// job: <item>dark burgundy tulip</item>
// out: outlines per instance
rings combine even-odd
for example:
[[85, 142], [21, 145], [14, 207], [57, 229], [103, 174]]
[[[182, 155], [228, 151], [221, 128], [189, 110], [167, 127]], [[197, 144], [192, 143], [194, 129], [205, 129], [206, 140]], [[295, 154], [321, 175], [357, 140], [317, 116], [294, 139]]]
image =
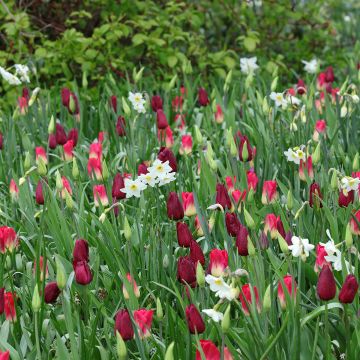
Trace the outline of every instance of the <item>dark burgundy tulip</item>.
[[50, 134], [49, 137], [48, 142], [50, 150], [51, 149], [55, 149], [57, 147], [57, 143], [55, 134]]
[[240, 256], [248, 256], [248, 231], [246, 227], [242, 225], [236, 237], [236, 245]]
[[186, 311], [185, 311], [187, 323], [189, 330], [191, 334], [196, 334], [194, 333], [200, 334], [204, 332], [205, 330], [205, 324], [198, 310], [195, 305], [191, 304], [186, 307]]
[[68, 141], [71, 140], [73, 141], [73, 146], [75, 147], [77, 145], [78, 139], [78, 130], [75, 128], [73, 128], [69, 130], [67, 138]]
[[44, 203], [43, 185], [42, 180], [39, 180], [39, 181], [36, 188], [35, 197], [36, 203], [39, 205], [43, 205]]
[[157, 126], [159, 130], [163, 130], [167, 128], [168, 127], [168, 123], [166, 117], [166, 116], [162, 109], [158, 109], [160, 110], [157, 110]]
[[277, 225], [277, 230], [281, 236], [285, 239], [286, 235], [282, 221], [280, 217], [279, 217], [277, 221], [276, 227]]
[[117, 112], [117, 97], [114, 95], [111, 96], [109, 101], [111, 106], [115, 113]]
[[177, 268], [177, 277], [179, 281], [185, 284], [189, 284], [192, 288], [196, 286], [196, 266], [194, 262], [190, 257], [191, 256], [187, 256], [185, 257], [181, 257], [178, 259]]
[[67, 142], [67, 138], [66, 133], [62, 125], [58, 123], [56, 125], [56, 131], [55, 135], [56, 137], [56, 141], [58, 145], [63, 145]]
[[203, 267], [205, 264], [205, 257], [203, 252], [199, 244], [195, 241], [195, 240], [191, 242], [190, 247], [190, 256], [194, 263], [197, 264], [197, 262], [201, 262], [200, 263]]
[[118, 199], [122, 199], [126, 198], [126, 194], [121, 191], [125, 186], [124, 183], [124, 179], [120, 173], [117, 173], [114, 177], [112, 188], [112, 197]]
[[74, 268], [76, 282], [81, 285], [85, 285], [89, 284], [92, 280], [93, 276], [90, 268], [87, 262], [85, 261], [81, 261], [77, 262]]
[[170, 192], [167, 201], [167, 214], [169, 218], [170, 219], [175, 220], [179, 220], [183, 219], [184, 215], [184, 212], [183, 207], [179, 199], [178, 195], [174, 192]]
[[82, 239], [77, 239], [79, 240], [76, 240], [73, 252], [73, 262], [74, 268], [78, 262], [83, 262], [81, 261], [88, 262], [89, 260], [89, 248], [88, 243], [86, 240]]
[[347, 304], [352, 303], [358, 291], [359, 285], [355, 276], [353, 275], [348, 275], [346, 278], [344, 283], [340, 291], [339, 296], [339, 300], [341, 303], [345, 303]]
[[147, 174], [148, 172], [148, 168], [146, 164], [145, 163], [141, 163], [140, 165], [139, 163], [138, 170], [138, 176], [142, 174]]
[[176, 226], [177, 232], [177, 238], [179, 246], [188, 248], [194, 240], [192, 235], [189, 229], [187, 224], [183, 222], [177, 222]]
[[223, 207], [224, 211], [227, 207], [230, 210], [232, 206], [231, 205], [231, 201], [226, 188], [225, 185], [218, 183], [216, 186], [216, 203], [220, 204]]
[[315, 205], [315, 208], [319, 208], [323, 207], [322, 203], [321, 203], [320, 199], [322, 200], [323, 198], [320, 189], [319, 185], [315, 182], [313, 182], [310, 187], [309, 205], [313, 208]]
[[269, 246], [269, 240], [267, 234], [264, 234], [266, 233], [262, 231], [260, 235], [259, 242], [261, 249], [267, 249]]
[[4, 307], [5, 297], [4, 299], [5, 293], [5, 288], [0, 288], [0, 314], [1, 316], [4, 312]]
[[342, 190], [340, 190], [339, 194], [338, 203], [340, 207], [348, 207], [349, 204], [354, 202], [354, 190], [352, 190], [349, 192], [348, 192], [347, 196], [344, 194]]
[[4, 133], [0, 132], [0, 150], [4, 149], [3, 148], [3, 134]]
[[286, 234], [285, 238], [284, 238], [287, 244], [290, 246], [292, 245], [292, 240], [291, 242], [292, 236], [292, 232], [290, 231], [289, 230]]
[[134, 337], [134, 332], [132, 323], [128, 310], [122, 309], [117, 312], [117, 313], [115, 317], [115, 335], [117, 331], [118, 332], [119, 332], [123, 340], [126, 341], [132, 340]]
[[[239, 157], [240, 161], [247, 162], [252, 160], [253, 158], [253, 149], [251, 148], [249, 140], [247, 136], [243, 135], [239, 135], [239, 148], [238, 146]], [[246, 145], [247, 152], [248, 154], [246, 158], [244, 158], [244, 146]]]
[[326, 301], [331, 300], [335, 297], [336, 293], [336, 284], [334, 276], [330, 266], [328, 265], [324, 265], [321, 270], [320, 274], [319, 275], [317, 286], [317, 291], [318, 297], [322, 300]]
[[52, 281], [54, 282], [50, 282], [45, 286], [44, 293], [44, 297], [45, 303], [49, 304], [51, 303], [55, 303], [57, 299], [61, 292], [60, 289], [59, 289], [56, 281]]
[[152, 109], [155, 113], [156, 112], [161, 109], [162, 111], [163, 107], [163, 103], [161, 97], [158, 95], [154, 95], [153, 97], [152, 95], [151, 103]]
[[208, 95], [205, 89], [203, 88], [199, 88], [198, 93], [198, 101], [200, 105], [201, 106], [205, 107], [206, 106], [209, 104], [210, 104], [210, 99], [209, 101]]
[[71, 92], [70, 89], [66, 88], [63, 88], [61, 91], [61, 98], [63, 106], [67, 107], [69, 106], [70, 96]]
[[162, 161], [163, 162], [169, 161], [169, 164], [173, 171], [176, 172], [177, 170], [177, 162], [175, 157], [172, 151], [169, 149], [165, 147], [161, 147], [159, 152], [158, 155], [158, 159]]
[[333, 70], [332, 66], [329, 66], [325, 71], [325, 81], [329, 83], [335, 82], [334, 81], [335, 79]]
[[[79, 105], [78, 100], [76, 95], [67, 88], [63, 88], [61, 91], [61, 95], [62, 103], [68, 110], [70, 114], [77, 115], [79, 112]], [[71, 101], [74, 104], [72, 105], [71, 106]]]
[[241, 224], [235, 213], [226, 213], [225, 217], [225, 221], [228, 234], [233, 237], [236, 237], [237, 234], [240, 229]]
[[126, 135], [126, 127], [125, 118], [123, 116], [119, 116], [117, 120], [116, 127], [116, 131], [119, 137], [122, 137]]

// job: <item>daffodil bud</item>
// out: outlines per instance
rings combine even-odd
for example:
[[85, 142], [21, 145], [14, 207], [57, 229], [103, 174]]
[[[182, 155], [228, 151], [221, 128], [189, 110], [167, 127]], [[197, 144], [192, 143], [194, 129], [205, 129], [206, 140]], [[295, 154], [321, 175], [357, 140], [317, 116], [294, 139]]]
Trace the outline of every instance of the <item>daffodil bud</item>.
[[27, 151], [25, 155], [24, 166], [24, 170], [27, 171], [30, 169], [31, 165], [31, 156], [29, 152]]
[[164, 360], [174, 360], [173, 351], [174, 346], [174, 342], [172, 342], [168, 347], [165, 354]]
[[255, 223], [252, 217], [248, 211], [247, 211], [245, 207], [244, 210], [244, 214], [246, 225], [249, 227], [247, 228], [254, 229], [255, 227]]
[[67, 189], [65, 189], [65, 201], [67, 208], [72, 209], [73, 207], [73, 200]]
[[38, 92], [39, 94], [40, 88], [38, 87], [36, 87], [33, 91], [28, 103], [28, 106], [31, 107], [36, 100], [37, 98]]
[[61, 261], [57, 255], [55, 259], [56, 265], [56, 279], [57, 285], [60, 290], [62, 290], [65, 288], [66, 284], [66, 272], [64, 267]]
[[73, 157], [72, 164], [72, 175], [75, 181], [76, 180], [79, 178], [79, 170], [76, 159], [77, 158]]
[[55, 130], [55, 119], [53, 115], [52, 114], [48, 127], [48, 134], [54, 134]]
[[229, 304], [224, 314], [221, 324], [221, 326], [223, 333], [227, 333], [230, 327], [231, 320], [230, 319], [230, 315], [231, 305]]
[[126, 360], [127, 356], [127, 350], [126, 345], [119, 332], [117, 330], [116, 335], [116, 347], [118, 358], [120, 360]]
[[255, 248], [250, 238], [250, 236], [247, 237], [248, 243], [248, 254], [249, 256], [253, 256], [257, 253], [256, 252]]
[[332, 174], [331, 181], [330, 185], [332, 190], [335, 191], [338, 189], [338, 180], [336, 171], [334, 170]]
[[45, 176], [47, 173], [47, 168], [45, 163], [43, 159], [41, 158], [39, 158], [38, 161], [38, 167], [37, 165], [38, 174], [41, 176]]
[[273, 80], [271, 84], [271, 91], [275, 91], [275, 90], [277, 86], [278, 80], [278, 76], [276, 76]]
[[359, 153], [357, 152], [354, 157], [353, 161], [352, 166], [353, 171], [358, 171], [359, 167]]
[[104, 211], [100, 216], [99, 219], [100, 222], [103, 223], [104, 223], [105, 219], [106, 221], [106, 215]]
[[196, 268], [196, 280], [199, 287], [204, 287], [205, 285], [205, 277], [204, 270], [200, 262], [198, 260]]
[[263, 309], [266, 311], [270, 310], [271, 306], [271, 289], [269, 284], [265, 292], [263, 299]]
[[278, 233], [277, 240], [278, 238], [279, 245], [282, 252], [282, 253], [287, 254], [289, 253], [289, 250], [288, 245], [284, 238]]
[[139, 82], [141, 80], [143, 72], [145, 68], [143, 66], [136, 74], [135, 72], [134, 81], [135, 83]]
[[41, 307], [41, 300], [39, 295], [38, 286], [36, 283], [34, 290], [32, 300], [32, 309], [35, 313], [39, 311]]
[[199, 128], [196, 124], [194, 127], [195, 137], [195, 139], [198, 144], [202, 144], [203, 142], [203, 137]]
[[312, 155], [312, 160], [313, 164], [317, 164], [320, 161], [321, 157], [321, 142], [318, 142], [318, 143], [313, 154]]
[[347, 248], [350, 249], [353, 244], [353, 239], [349, 223], [346, 227], [345, 239], [345, 243]]
[[294, 203], [293, 199], [293, 196], [291, 190], [289, 190], [287, 196], [287, 206], [288, 210], [292, 211], [291, 210], [293, 209], [293, 204], [294, 206], [293, 201]]
[[63, 189], [63, 184], [61, 176], [59, 171], [57, 170], [55, 175], [56, 177], [56, 187], [59, 192]]
[[262, 103], [262, 109], [264, 114], [267, 114], [269, 111], [269, 106], [267, 100], [267, 99], [265, 96]]
[[158, 320], [162, 320], [164, 316], [163, 311], [162, 305], [161, 302], [159, 298], [157, 298], [156, 303], [156, 316]]
[[210, 158], [214, 158], [214, 154], [215, 155], [210, 141], [207, 141], [207, 150], [206, 152], [207, 156], [212, 157]]
[[129, 224], [128, 220], [126, 216], [124, 216], [124, 235], [126, 240], [128, 241], [131, 239], [132, 231], [131, 233], [131, 228]]
[[21, 186], [26, 182], [26, 178], [25, 177], [21, 177], [19, 180], [19, 186]]
[[128, 117], [131, 113], [131, 110], [124, 97], [122, 97], [122, 107], [124, 112]]
[[242, 154], [242, 161], [246, 162], [249, 156], [249, 153], [247, 147], [247, 141], [245, 141], [243, 145]]

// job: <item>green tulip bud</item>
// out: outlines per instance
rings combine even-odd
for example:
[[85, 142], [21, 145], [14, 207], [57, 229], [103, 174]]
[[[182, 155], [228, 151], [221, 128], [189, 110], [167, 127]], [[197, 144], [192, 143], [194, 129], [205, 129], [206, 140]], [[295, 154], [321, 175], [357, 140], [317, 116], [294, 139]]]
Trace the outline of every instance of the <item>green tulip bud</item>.
[[38, 289], [38, 285], [36, 283], [34, 290], [32, 300], [32, 308], [35, 313], [39, 311], [41, 307], [41, 301]]
[[353, 171], [358, 171], [359, 167], [359, 153], [357, 152], [354, 157], [353, 161], [352, 166]]
[[73, 207], [73, 200], [67, 189], [65, 189], [65, 200], [66, 206], [70, 209], [74, 208]]
[[195, 137], [195, 139], [198, 144], [202, 144], [203, 142], [203, 137], [199, 128], [196, 124], [194, 127]]
[[317, 164], [320, 161], [321, 157], [321, 142], [319, 142], [316, 147], [314, 153], [312, 155], [312, 160], [313, 164]]
[[162, 320], [164, 316], [163, 311], [162, 305], [161, 302], [159, 298], [157, 298], [156, 303], [156, 316], [158, 320]]
[[62, 290], [65, 288], [66, 284], [66, 272], [64, 267], [59, 257], [57, 255], [55, 259], [56, 265], [56, 279], [57, 285], [60, 290]]
[[255, 248], [250, 238], [250, 236], [247, 237], [248, 243], [248, 252], [249, 256], [253, 256], [257, 253], [256, 252]]
[[39, 157], [37, 166], [38, 174], [41, 176], [45, 176], [47, 173], [47, 168], [45, 163], [43, 159]]
[[52, 114], [48, 127], [48, 134], [53, 134], [55, 131], [55, 119], [53, 115]]
[[63, 185], [62, 178], [59, 171], [57, 170], [55, 175], [56, 177], [56, 187], [59, 192], [61, 192], [63, 188]]
[[263, 299], [263, 307], [265, 311], [267, 311], [271, 309], [271, 289], [269, 284], [265, 292]]
[[331, 184], [330, 182], [331, 189], [335, 191], [338, 190], [338, 182], [337, 173], [334, 169], [331, 179]]
[[293, 196], [291, 190], [289, 189], [287, 196], [287, 207], [289, 211], [290, 209], [290, 212], [293, 208], [294, 203], [293, 198]]
[[229, 304], [224, 314], [224, 316], [221, 323], [222, 332], [227, 333], [230, 327], [231, 320], [230, 319], [230, 315], [231, 305]]
[[127, 350], [126, 345], [119, 332], [117, 330], [116, 335], [116, 347], [118, 358], [120, 360], [126, 360], [127, 356]]
[[124, 235], [126, 240], [129, 241], [131, 238], [132, 233], [131, 228], [129, 224], [128, 220], [126, 216], [124, 216]]
[[196, 268], [196, 280], [199, 287], [204, 287], [205, 285], [205, 277], [204, 270], [202, 266], [198, 260]]
[[248, 211], [247, 211], [245, 207], [244, 210], [244, 215], [246, 224], [250, 229], [254, 229], [255, 227], [255, 223], [252, 217]]
[[106, 181], [109, 177], [109, 171], [105, 161], [104, 159], [102, 162], [102, 176], [104, 181]]
[[136, 74], [135, 72], [134, 81], [135, 83], [139, 82], [141, 79], [142, 78], [143, 72], [145, 68], [143, 66]]
[[164, 360], [174, 360], [173, 351], [174, 346], [174, 342], [172, 342], [168, 347], [166, 351]]
[[131, 110], [126, 101], [124, 97], [122, 97], [122, 105], [124, 113], [128, 116], [131, 114]]
[[278, 76], [276, 76], [273, 80], [271, 84], [271, 91], [275, 91], [275, 90], [277, 86], [278, 80]]
[[77, 158], [73, 157], [72, 164], [72, 175], [75, 181], [76, 180], [79, 178], [79, 170], [76, 159]]
[[346, 246], [348, 249], [352, 247], [353, 243], [353, 239], [349, 223], [346, 227], [345, 242]]
[[31, 165], [31, 156], [29, 152], [27, 151], [25, 155], [24, 166], [24, 170], [27, 171], [30, 169]]
[[281, 251], [285, 254], [288, 254], [289, 252], [288, 244], [287, 243], [283, 237], [278, 233], [278, 236], [277, 237]]

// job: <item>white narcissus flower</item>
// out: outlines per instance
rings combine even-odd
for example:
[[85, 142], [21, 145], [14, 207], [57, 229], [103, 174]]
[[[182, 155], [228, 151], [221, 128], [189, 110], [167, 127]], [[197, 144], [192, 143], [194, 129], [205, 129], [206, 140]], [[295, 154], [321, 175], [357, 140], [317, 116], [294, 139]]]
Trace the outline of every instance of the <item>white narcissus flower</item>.
[[21, 83], [21, 81], [14, 75], [7, 71], [2, 67], [0, 67], [0, 74], [4, 79], [5, 80], [11, 85], [20, 85]]
[[162, 186], [167, 184], [175, 180], [176, 180], [176, 173], [174, 172], [170, 172], [172, 173], [167, 173], [167, 174], [161, 177], [159, 177], [159, 186]]
[[287, 160], [299, 165], [301, 160], [305, 161], [307, 159], [303, 150], [304, 146], [302, 145], [299, 147], [289, 148], [288, 150], [284, 152], [284, 154], [287, 158]]
[[284, 96], [283, 93], [279, 93], [273, 92], [270, 95], [270, 99], [274, 101], [276, 106], [279, 107], [286, 108], [288, 104], [288, 102]]
[[136, 197], [140, 197], [142, 191], [148, 187], [139, 179], [133, 180], [125, 178], [124, 183], [125, 183], [125, 187], [119, 190], [126, 194], [126, 198], [130, 198], [134, 196]]
[[206, 314], [208, 316], [214, 321], [217, 322], [222, 321], [224, 316], [223, 313], [217, 311], [213, 309], [205, 309], [201, 311]]
[[305, 259], [309, 256], [309, 252], [314, 249], [314, 245], [310, 244], [308, 239], [303, 239], [299, 237], [293, 235], [291, 239], [292, 245], [288, 246], [289, 250], [292, 252], [292, 256], [297, 257], [301, 256], [304, 260], [305, 257]]
[[226, 299], [230, 301], [236, 298], [238, 294], [238, 290], [232, 287], [226, 283], [222, 277], [216, 277], [209, 274], [205, 277], [205, 281], [210, 285], [210, 290], [214, 292], [216, 296], [221, 298], [222, 299], [226, 298]]
[[20, 79], [21, 81], [29, 83], [30, 82], [29, 75], [28, 76], [29, 71], [30, 71], [28, 66], [26, 65], [19, 64], [15, 64], [14, 66], [16, 71], [15, 74], [20, 77]]
[[255, 71], [255, 70], [259, 68], [260, 67], [256, 64], [257, 60], [257, 57], [252, 57], [250, 58], [241, 58], [240, 61], [241, 72], [245, 74], [249, 74]]
[[318, 68], [318, 61], [316, 59], [312, 59], [312, 60], [308, 62], [309, 61], [302, 60], [302, 62], [305, 66], [304, 65], [304, 70], [308, 73], [313, 74], [317, 72]]
[[160, 178], [167, 177], [167, 176], [172, 170], [172, 169], [169, 164], [169, 161], [162, 162], [162, 161], [158, 159], [156, 160], [155, 160], [151, 167], [148, 168], [148, 171], [153, 173], [155, 175]]
[[145, 113], [145, 104], [146, 100], [144, 99], [142, 94], [137, 92], [138, 93], [129, 92], [129, 94], [128, 98], [132, 105], [134, 109], [135, 110], [140, 113]]
[[145, 174], [141, 174], [138, 178], [144, 183], [149, 186], [153, 187], [157, 184], [159, 180], [157, 176], [154, 172], [150, 171], [149, 172]]
[[298, 98], [294, 96], [290, 95], [288, 97], [288, 103], [292, 105], [299, 106], [301, 104], [301, 100]]
[[349, 176], [346, 176], [342, 178], [340, 184], [341, 182], [341, 188], [343, 191], [346, 196], [347, 194], [347, 193], [353, 190], [357, 190], [359, 188], [360, 180], [359, 178], [353, 178]]
[[342, 269], [342, 258], [341, 253], [339, 250], [335, 249], [335, 252], [334, 252], [330, 255], [324, 257], [326, 261], [330, 262], [333, 266], [336, 271], [341, 271]]

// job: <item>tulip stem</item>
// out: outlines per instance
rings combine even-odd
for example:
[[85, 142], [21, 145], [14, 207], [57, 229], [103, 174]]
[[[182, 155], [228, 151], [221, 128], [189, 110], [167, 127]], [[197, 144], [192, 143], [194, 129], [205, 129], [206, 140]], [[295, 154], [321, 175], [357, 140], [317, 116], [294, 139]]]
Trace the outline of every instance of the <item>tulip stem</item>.
[[329, 359], [330, 346], [329, 339], [329, 327], [328, 310], [328, 304], [326, 301], [325, 306], [325, 329], [326, 347], [326, 354], [325, 359]]
[[223, 331], [222, 330], [221, 337], [221, 360], [224, 360], [224, 356], [225, 340], [225, 335]]
[[346, 304], [342, 304], [344, 305], [344, 317], [345, 327], [345, 331], [346, 337], [345, 335], [346, 346], [346, 350], [345, 355], [346, 353], [346, 359], [350, 358], [350, 353], [349, 348], [351, 336], [350, 331], [349, 325], [349, 321], [347, 313], [348, 306]]
[[36, 340], [37, 358], [39, 360], [41, 360], [42, 356], [41, 355], [40, 343], [39, 336], [39, 328], [38, 324], [39, 318], [39, 314], [37, 311], [35, 314], [35, 336]]

